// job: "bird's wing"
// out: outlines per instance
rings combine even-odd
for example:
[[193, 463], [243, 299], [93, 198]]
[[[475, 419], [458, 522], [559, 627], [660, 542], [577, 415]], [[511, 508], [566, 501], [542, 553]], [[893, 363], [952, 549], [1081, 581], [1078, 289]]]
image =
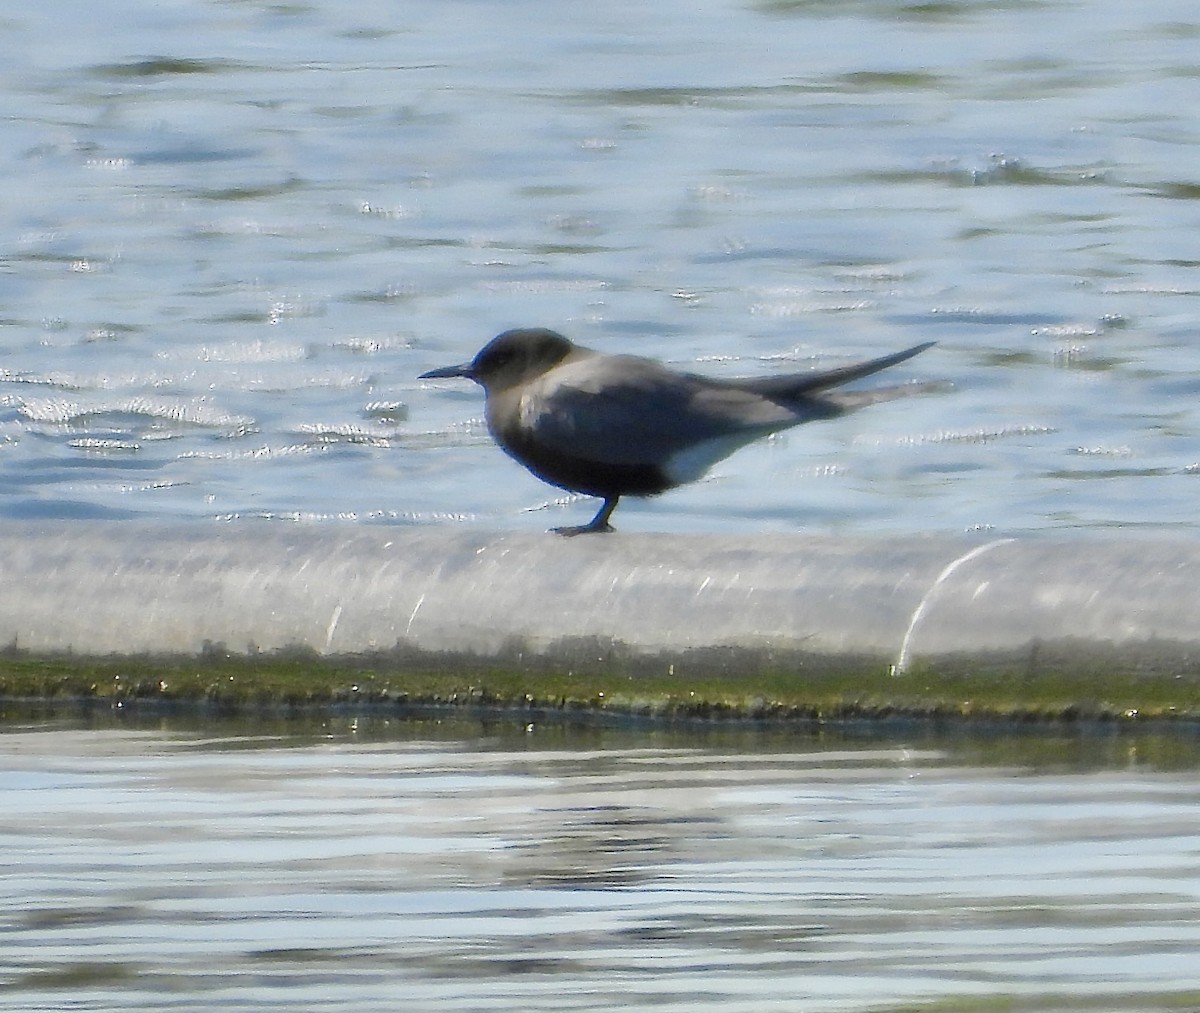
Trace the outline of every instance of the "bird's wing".
[[933, 346], [936, 342], [926, 342], [899, 352], [864, 362], [825, 371], [741, 379], [733, 382], [743, 389], [768, 397], [789, 400], [814, 394], [873, 374], [907, 360]]
[[651, 360], [625, 356], [596, 356], [555, 368], [527, 387], [520, 399], [520, 426], [530, 438], [548, 449], [608, 464], [660, 464], [700, 444], [715, 441], [728, 442], [732, 447], [770, 432], [831, 413], [826, 405], [814, 404], [812, 415], [804, 414], [800, 405], [782, 406], [754, 392], [698, 377], [673, 372]]

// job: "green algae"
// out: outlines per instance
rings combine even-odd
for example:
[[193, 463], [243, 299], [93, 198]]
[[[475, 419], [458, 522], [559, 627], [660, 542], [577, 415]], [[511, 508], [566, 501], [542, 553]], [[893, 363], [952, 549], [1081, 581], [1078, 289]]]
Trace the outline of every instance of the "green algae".
[[493, 655], [425, 651], [405, 646], [367, 655], [323, 656], [305, 648], [254, 654], [233, 653], [210, 643], [197, 655], [129, 655], [100, 657], [69, 654], [33, 654], [12, 648], [0, 654], [0, 700], [87, 700], [116, 703], [140, 701], [234, 709], [258, 707], [460, 707], [543, 712], [623, 714], [650, 718], [741, 719], [775, 722], [910, 718], [956, 721], [1140, 721], [1152, 719], [1200, 719], [1200, 669], [1157, 647], [1122, 656], [1119, 664], [1094, 653], [1041, 647], [1018, 657], [954, 657], [922, 662], [903, 674], [894, 674], [886, 660], [869, 656], [826, 656], [794, 651], [716, 649], [644, 656], [618, 644], [589, 641], [566, 642], [539, 654], [514, 641]]
[[971, 995], [944, 997], [895, 1005], [871, 1007], [871, 1013], [1044, 1013], [1049, 1010], [1084, 1013], [1110, 1013], [1115, 1010], [1194, 1011], [1200, 1007], [1200, 994], [1187, 989], [1178, 991], [1159, 991], [1088, 995], [1063, 994]]

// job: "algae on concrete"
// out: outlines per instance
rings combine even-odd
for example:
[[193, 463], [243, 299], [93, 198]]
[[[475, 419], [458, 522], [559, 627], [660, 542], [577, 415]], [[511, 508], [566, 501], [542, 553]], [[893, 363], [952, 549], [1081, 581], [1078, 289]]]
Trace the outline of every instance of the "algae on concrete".
[[1196, 670], [1182, 670], [1177, 662], [1105, 668], [1104, 658], [1083, 652], [1042, 650], [1038, 665], [1023, 657], [947, 658], [921, 662], [902, 675], [893, 675], [885, 658], [812, 655], [796, 651], [705, 650], [655, 655], [636, 654], [619, 644], [589, 641], [564, 644], [554, 653], [532, 654], [517, 642], [487, 658], [468, 653], [424, 652], [406, 646], [367, 655], [322, 656], [303, 648], [255, 654], [232, 653], [210, 643], [200, 655], [83, 656], [72, 654], [33, 654], [11, 648], [0, 655], [0, 699], [88, 699], [118, 703], [145, 701], [216, 706], [220, 708], [358, 706], [378, 708], [433, 706], [624, 714], [655, 718], [747, 719], [776, 722], [904, 717], [956, 720], [1002, 719], [1006, 721], [1200, 719], [1200, 679]]

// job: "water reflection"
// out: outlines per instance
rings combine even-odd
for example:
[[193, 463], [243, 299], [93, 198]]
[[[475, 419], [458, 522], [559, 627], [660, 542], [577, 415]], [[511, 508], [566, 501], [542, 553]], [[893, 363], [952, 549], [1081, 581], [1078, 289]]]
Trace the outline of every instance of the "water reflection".
[[1199, 741], [1190, 731], [943, 734], [932, 727], [782, 729], [523, 725], [520, 721], [445, 715], [407, 722], [375, 715], [197, 722], [183, 715], [41, 713], [9, 716], [0, 738], [2, 828], [0, 1009], [395, 1009], [480, 1009], [833, 1010], [1017, 1008], [1143, 1009], [1200, 995], [1194, 952], [1200, 941]]

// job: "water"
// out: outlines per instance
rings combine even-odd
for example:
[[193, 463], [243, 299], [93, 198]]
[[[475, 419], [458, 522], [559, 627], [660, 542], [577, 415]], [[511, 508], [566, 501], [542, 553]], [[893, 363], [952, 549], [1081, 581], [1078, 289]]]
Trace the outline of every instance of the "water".
[[414, 380], [426, 368], [463, 360], [503, 327], [544, 323], [605, 350], [642, 352], [718, 375], [831, 365], [936, 338], [940, 344], [897, 376], [947, 379], [954, 388], [799, 431], [738, 453], [703, 484], [621, 510], [621, 525], [633, 530], [998, 531], [1194, 528], [1199, 449], [1196, 230], [1200, 222], [1195, 94], [1200, 16], [1185, 0], [1010, 3], [759, 2], [556, 5], [528, 2], [386, 3], [70, 0], [16, 7], [0, 17], [3, 205], [0, 210], [0, 517], [173, 517], [251, 523], [264, 519], [538, 529], [591, 515], [519, 470], [487, 443], [477, 390]]
[[1000, 735], [874, 734], [863, 728], [758, 732], [749, 729], [631, 730], [429, 720], [407, 723], [369, 717], [196, 726], [182, 720], [44, 718], [0, 732], [0, 939], [0, 1010], [481, 1010], [840, 1011], [1014, 1009], [1146, 1010], [1200, 1007], [1200, 838], [1197, 740], [1191, 735]]

